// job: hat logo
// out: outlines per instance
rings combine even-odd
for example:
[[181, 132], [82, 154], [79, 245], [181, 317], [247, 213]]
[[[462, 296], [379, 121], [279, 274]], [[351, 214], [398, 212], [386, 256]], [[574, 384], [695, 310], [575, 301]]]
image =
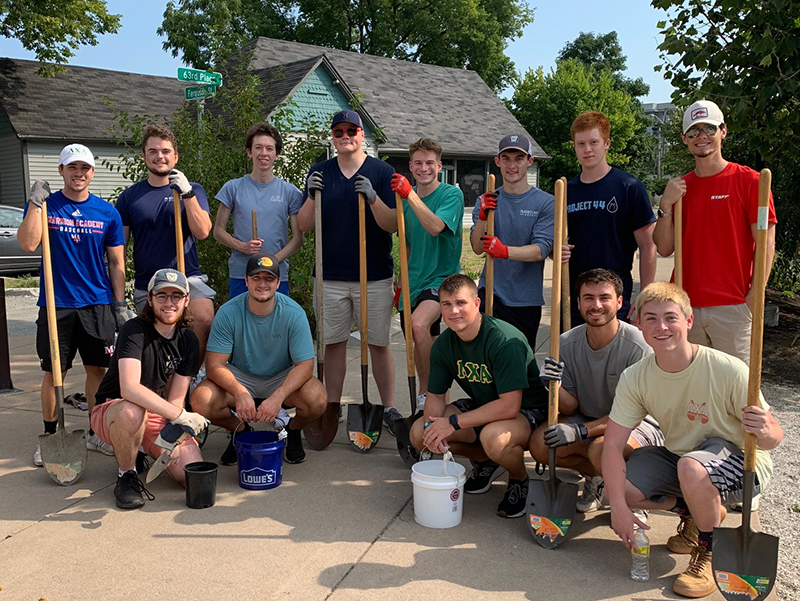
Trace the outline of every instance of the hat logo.
[[166, 279], [171, 282], [176, 282], [178, 278], [177, 279], [177, 274], [173, 272], [167, 272], [166, 275]]
[[699, 107], [701, 108], [694, 109], [691, 114], [691, 119], [692, 121], [696, 120], [700, 118], [708, 118], [708, 109], [705, 107]]
[[271, 267], [273, 264], [272, 260], [268, 257], [263, 257], [258, 260], [257, 264], [261, 266], [267, 267]]
[[514, 135], [513, 134], [510, 138], [510, 140], [512, 143], [516, 143], [518, 140], [518, 136]]

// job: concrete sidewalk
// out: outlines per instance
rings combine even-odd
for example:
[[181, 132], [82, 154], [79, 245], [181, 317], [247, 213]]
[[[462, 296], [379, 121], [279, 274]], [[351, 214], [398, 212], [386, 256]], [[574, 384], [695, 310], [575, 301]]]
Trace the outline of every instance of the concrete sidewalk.
[[[670, 514], [651, 514], [651, 581], [640, 584], [629, 579], [630, 555], [611, 531], [608, 511], [578, 516], [567, 541], [551, 552], [534, 543], [523, 518], [508, 521], [494, 515], [507, 483], [503, 476], [487, 494], [465, 497], [463, 524], [448, 530], [425, 529], [414, 522], [410, 473], [397, 454], [394, 440], [385, 429], [378, 447], [364, 456], [353, 450], [341, 427], [335, 443], [322, 453], [308, 450], [306, 463], [284, 466], [283, 485], [268, 492], [245, 491], [238, 487], [236, 467], [219, 467], [216, 506], [203, 510], [187, 509], [183, 490], [163, 475], [149, 487], [156, 499], [137, 511], [117, 510], [112, 493], [117, 471], [113, 458], [91, 453], [88, 467], [74, 487], [60, 487], [30, 461], [41, 426], [39, 387], [41, 378], [32, 333], [10, 337], [14, 385], [23, 392], [0, 395], [0, 417], [3, 423], [0, 458], [0, 600], [144, 600], [169, 598], [343, 600], [379, 597], [386, 600], [444, 598], [521, 600], [526, 599], [673, 599], [671, 580], [686, 567], [689, 558], [669, 554], [664, 546], [678, 520]], [[409, 411], [403, 338], [397, 332], [391, 341], [397, 369], [396, 401], [403, 414]], [[345, 402], [360, 402], [358, 346], [353, 342], [349, 350]], [[217, 462], [228, 440], [224, 432], [213, 430], [202, 452], [208, 460]], [[68, 429], [87, 428], [87, 414], [71, 408], [67, 412]], [[67, 378], [66, 394], [81, 389], [83, 376], [78, 367]], [[546, 322], [539, 337], [540, 361], [547, 352]], [[23, 323], [33, 321], [29, 313], [8, 316]], [[724, 525], [738, 526], [738, 516], [732, 515]], [[369, 397], [375, 402], [379, 397], [372, 382]], [[723, 600], [717, 592], [708, 599]]]

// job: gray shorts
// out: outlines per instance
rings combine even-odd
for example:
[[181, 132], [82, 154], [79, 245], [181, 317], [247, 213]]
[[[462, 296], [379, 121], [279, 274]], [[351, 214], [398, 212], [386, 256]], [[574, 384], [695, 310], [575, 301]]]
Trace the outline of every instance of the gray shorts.
[[[208, 277], [205, 273], [200, 275], [192, 276], [187, 277], [189, 283], [191, 300], [204, 299], [212, 299], [216, 296], [216, 292], [209, 286], [207, 285]], [[141, 313], [147, 300], [148, 292], [145, 290], [135, 289], [133, 298], [137, 313]]]
[[241, 370], [230, 364], [226, 366], [229, 369], [239, 383], [245, 387], [254, 400], [259, 401], [270, 397], [285, 380], [291, 368], [290, 367], [268, 378], [264, 378], [250, 374]]
[[[647, 416], [643, 421], [633, 429], [630, 436], [639, 443], [640, 447], [649, 446], [664, 446], [664, 436], [656, 422]], [[570, 423], [577, 424], [584, 424], [590, 421], [594, 421], [594, 418], [590, 418], [579, 412], [577, 412], [569, 416], [565, 416]], [[587, 446], [593, 442], [597, 437], [591, 437], [584, 440]]]
[[[531, 409], [520, 408], [519, 413], [525, 418], [529, 425], [532, 433], [539, 426], [547, 422], [547, 417], [542, 411]], [[463, 398], [452, 402], [451, 405], [457, 409], [461, 414], [475, 409], [479, 406], [472, 398]], [[487, 424], [473, 427], [476, 434], [476, 441], [470, 444], [481, 446], [480, 438], [480, 434], [482, 430]]]
[[[650, 500], [656, 502], [663, 502], [666, 496], [683, 496], [678, 478], [677, 467], [678, 462], [682, 457], [669, 451], [664, 447], [649, 446], [634, 450], [626, 464], [627, 479]], [[708, 473], [712, 483], [719, 491], [723, 504], [742, 503], [744, 466], [743, 451], [733, 444], [723, 439], [715, 437], [706, 440], [699, 449], [683, 455], [701, 463]], [[761, 493], [761, 484], [756, 474], [754, 496]]]

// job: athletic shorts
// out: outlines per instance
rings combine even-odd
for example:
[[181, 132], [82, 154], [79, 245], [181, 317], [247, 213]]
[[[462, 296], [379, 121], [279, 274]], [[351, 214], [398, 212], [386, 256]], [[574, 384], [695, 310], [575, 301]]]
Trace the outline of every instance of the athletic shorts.
[[[438, 289], [430, 288], [422, 291], [417, 298], [417, 302], [412, 306], [411, 311], [412, 315], [422, 301], [430, 300], [439, 303]], [[441, 312], [438, 318], [430, 325], [430, 334], [433, 338], [439, 336], [441, 332]], [[405, 318], [404, 311], [399, 311], [401, 330], [405, 337]]]
[[[154, 443], [167, 422], [166, 418], [146, 410], [146, 423], [142, 443], [143, 450], [153, 458], [158, 458], [164, 449]], [[111, 407], [125, 399], [114, 399], [95, 406], [90, 417], [90, 425], [92, 429], [103, 442], [113, 446], [113, 442], [110, 435], [110, 430], [107, 423], [107, 413]], [[198, 444], [194, 437], [190, 436], [182, 442], [180, 446], [197, 446]]]
[[714, 348], [733, 356], [737, 357], [749, 365], [752, 322], [752, 315], [748, 306], [744, 303], [739, 305], [734, 305], [693, 308], [694, 324], [687, 337], [690, 342]]
[[[193, 276], [187, 278], [189, 283], [191, 300], [204, 299], [215, 299], [216, 293], [211, 287], [207, 285], [208, 276], [204, 274]], [[146, 303], [148, 294], [147, 290], [134, 289], [134, 303], [137, 313], [141, 313]]]
[[[547, 422], [547, 415], [541, 411], [533, 409], [520, 408], [519, 413], [527, 420], [532, 432], [539, 426]], [[457, 409], [461, 414], [475, 409], [480, 406], [471, 398], [463, 398], [452, 402], [451, 405]], [[471, 444], [480, 446], [480, 434], [482, 430], [487, 424], [473, 427], [476, 434], [476, 441]]]
[[229, 369], [239, 383], [246, 388], [248, 392], [256, 402], [257, 407], [262, 400], [269, 397], [282, 385], [289, 373], [291, 367], [284, 370], [268, 378], [264, 378], [250, 374], [239, 369], [229, 363], [226, 367]]
[[[231, 278], [228, 283], [229, 293], [229, 300], [234, 298], [248, 291], [246, 286], [245, 279], [235, 279]], [[289, 296], [289, 285], [288, 281], [281, 281], [276, 291], [285, 294], [283, 295]]]
[[[655, 502], [662, 502], [666, 496], [683, 496], [678, 478], [677, 465], [680, 456], [671, 452], [664, 447], [648, 446], [633, 451], [626, 465], [627, 479], [649, 499]], [[744, 464], [743, 451], [733, 444], [719, 437], [713, 437], [706, 440], [698, 450], [686, 454], [682, 457], [689, 457], [701, 463], [708, 473], [712, 483], [719, 491], [723, 503], [730, 504], [741, 503], [743, 496], [743, 484]], [[759, 481], [756, 474], [754, 496], [761, 493], [766, 484]]]
[[[62, 371], [71, 369], [76, 354], [80, 352], [81, 360], [84, 365], [108, 368], [114, 350], [116, 322], [111, 305], [94, 305], [80, 308], [55, 308], [59, 342], [59, 351]], [[52, 372], [50, 352], [50, 339], [46, 308], [40, 307], [37, 321], [36, 347], [42, 371]]]
[[[541, 319], [542, 310], [542, 306], [507, 306], [495, 293], [494, 298], [493, 316], [512, 325], [521, 331], [526, 338], [531, 349], [536, 352], [536, 339]], [[485, 288], [481, 288], [478, 293], [481, 300], [480, 312], [485, 312]]]
[[[353, 324], [360, 325], [360, 285], [358, 281], [354, 282], [324, 280], [323, 291], [323, 301], [324, 341], [326, 345], [347, 341], [353, 329]], [[383, 280], [371, 281], [367, 283], [368, 332], [368, 344], [376, 346], [384, 347], [389, 345], [393, 300], [393, 282], [391, 277]], [[316, 292], [313, 303], [316, 311]]]
[[[639, 443], [640, 447], [649, 446], [664, 446], [664, 436], [656, 422], [647, 418], [641, 422], [633, 429], [630, 436]], [[578, 424], [584, 424], [590, 421], [594, 421], [593, 419], [586, 416], [579, 412], [577, 412], [569, 416], [565, 416], [569, 423]], [[583, 440], [587, 446], [593, 442], [597, 437], [593, 437]]]

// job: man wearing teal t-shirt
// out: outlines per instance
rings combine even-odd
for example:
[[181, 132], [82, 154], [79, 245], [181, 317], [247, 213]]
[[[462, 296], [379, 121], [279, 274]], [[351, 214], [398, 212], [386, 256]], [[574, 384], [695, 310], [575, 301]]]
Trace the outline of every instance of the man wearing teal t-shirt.
[[[392, 189], [407, 201], [402, 205], [406, 228], [405, 243], [409, 250], [408, 264], [415, 365], [419, 379], [418, 410], [423, 408], [427, 391], [430, 366], [430, 352], [434, 341], [440, 332], [441, 311], [439, 306], [438, 287], [447, 276], [460, 272], [464, 202], [463, 192], [454, 186], [440, 182], [442, 145], [431, 139], [422, 138], [409, 146], [410, 161], [409, 166], [417, 184], [415, 189], [401, 173], [392, 176]], [[402, 296], [400, 302], [401, 330], [405, 332]]]
[[300, 463], [305, 460], [300, 430], [321, 415], [327, 406], [327, 395], [321, 382], [312, 375], [314, 354], [311, 332], [303, 309], [286, 295], [276, 293], [281, 280], [279, 262], [274, 255], [260, 254], [251, 257], [247, 263], [245, 281], [248, 292], [231, 299], [220, 308], [213, 322], [207, 348], [206, 366], [207, 378], [200, 383], [192, 395], [192, 406], [194, 410], [232, 433], [230, 442], [220, 461], [224, 466], [236, 463], [234, 433], [252, 430], [249, 421], [286, 423], [287, 419], [282, 409], [295, 408], [296, 414], [287, 425], [286, 462]]

